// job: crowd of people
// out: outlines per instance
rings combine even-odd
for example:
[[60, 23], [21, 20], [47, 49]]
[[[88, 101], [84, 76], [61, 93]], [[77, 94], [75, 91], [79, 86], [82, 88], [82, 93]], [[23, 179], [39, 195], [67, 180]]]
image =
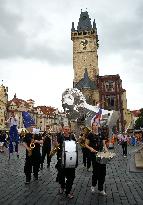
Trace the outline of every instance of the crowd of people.
[[[74, 196], [72, 192], [72, 187], [74, 182], [75, 176], [75, 171], [78, 164], [78, 149], [77, 143], [81, 146], [83, 157], [83, 165], [88, 171], [92, 170], [91, 191], [93, 194], [95, 191], [96, 184], [97, 186], [99, 194], [105, 196], [107, 195], [104, 189], [104, 186], [106, 174], [106, 164], [103, 164], [97, 161], [97, 153], [103, 151], [108, 153], [110, 148], [114, 148], [114, 144], [116, 143], [122, 146], [123, 154], [124, 157], [127, 157], [127, 148], [128, 144], [135, 145], [137, 144], [133, 142], [133, 136], [136, 140], [138, 135], [132, 136], [127, 135], [127, 133], [117, 133], [112, 135], [112, 137], [109, 137], [109, 133], [107, 127], [101, 127], [99, 123], [95, 121], [91, 123], [91, 128], [83, 127], [81, 130], [80, 136], [75, 136], [71, 131], [68, 125], [61, 127], [58, 133], [57, 133], [54, 138], [50, 131], [48, 126], [47, 129], [43, 134], [40, 134], [38, 129], [37, 129], [34, 121], [28, 112], [22, 112], [23, 121], [26, 131], [22, 130], [20, 134], [18, 134], [17, 129], [17, 120], [14, 114], [10, 117], [6, 123], [9, 123], [10, 129], [9, 136], [7, 136], [5, 132], [0, 132], [0, 152], [4, 152], [4, 145], [9, 149], [9, 154], [15, 151], [19, 157], [18, 148], [18, 143], [21, 142], [26, 150], [25, 165], [24, 163], [25, 184], [27, 185], [31, 183], [33, 173], [33, 180], [38, 180], [39, 172], [41, 170], [44, 168], [45, 156], [46, 158], [47, 169], [49, 167], [53, 156], [55, 153], [57, 156], [57, 162], [55, 166], [57, 173], [56, 182], [59, 183], [59, 194], [65, 194], [71, 200]], [[142, 135], [140, 139], [140, 142], [142, 142]], [[70, 152], [71, 147], [72, 151]], [[113, 146], [109, 145], [113, 144]]]

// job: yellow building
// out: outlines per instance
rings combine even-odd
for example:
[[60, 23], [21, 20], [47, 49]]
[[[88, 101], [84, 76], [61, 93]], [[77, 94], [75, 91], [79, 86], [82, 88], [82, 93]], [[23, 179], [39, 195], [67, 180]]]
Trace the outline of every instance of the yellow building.
[[3, 83], [0, 87], [0, 129], [2, 129], [6, 127], [5, 121], [7, 114], [7, 110], [8, 96], [7, 91], [8, 93], [8, 88], [4, 86], [3, 87]]

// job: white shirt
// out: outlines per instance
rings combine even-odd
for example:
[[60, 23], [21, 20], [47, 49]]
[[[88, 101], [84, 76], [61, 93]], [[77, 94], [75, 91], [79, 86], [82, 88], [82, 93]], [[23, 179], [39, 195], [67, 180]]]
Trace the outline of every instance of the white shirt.
[[18, 121], [17, 117], [11, 117], [6, 121], [9, 123], [10, 127], [14, 125], [18, 126], [16, 125], [18, 125]]

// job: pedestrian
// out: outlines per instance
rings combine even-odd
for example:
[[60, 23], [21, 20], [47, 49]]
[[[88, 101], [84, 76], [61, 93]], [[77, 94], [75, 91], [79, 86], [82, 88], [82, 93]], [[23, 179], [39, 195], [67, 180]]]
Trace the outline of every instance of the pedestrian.
[[4, 145], [6, 141], [6, 136], [3, 130], [2, 132], [0, 129], [0, 152], [3, 153], [4, 151]]
[[120, 139], [120, 143], [122, 147], [123, 152], [123, 156], [126, 157], [127, 157], [127, 148], [128, 138], [126, 134], [124, 133], [126, 132], [123, 132], [122, 137]]
[[42, 159], [41, 164], [41, 171], [43, 168], [43, 166], [46, 155], [47, 155], [47, 168], [50, 167], [51, 158], [50, 154], [51, 148], [51, 134], [47, 131], [49, 130], [45, 131], [42, 135], [43, 142], [42, 151], [42, 157], [41, 161]]
[[43, 142], [43, 141], [39, 133], [39, 130], [34, 128], [35, 124], [34, 120], [31, 118], [30, 114], [26, 112], [22, 112], [22, 114], [24, 125], [28, 132], [26, 133], [24, 138], [23, 141], [23, 145], [26, 149], [26, 156], [25, 160], [24, 171], [26, 178], [25, 184], [29, 184], [31, 180], [31, 174], [33, 171], [33, 174], [34, 180], [38, 180], [38, 174], [40, 166], [41, 160], [40, 146]]
[[99, 123], [95, 122], [93, 122], [92, 125], [92, 130], [88, 135], [86, 141], [86, 146], [89, 150], [91, 154], [92, 165], [93, 167], [92, 177], [92, 181], [91, 192], [93, 193], [95, 192], [95, 188], [98, 182], [98, 188], [99, 194], [103, 195], [103, 196], [107, 195], [103, 188], [104, 182], [105, 182], [106, 170], [106, 164], [100, 164], [96, 159], [96, 155], [98, 151], [103, 151], [104, 148], [104, 151], [108, 151], [105, 141], [104, 136], [101, 131], [100, 133], [99, 130]]

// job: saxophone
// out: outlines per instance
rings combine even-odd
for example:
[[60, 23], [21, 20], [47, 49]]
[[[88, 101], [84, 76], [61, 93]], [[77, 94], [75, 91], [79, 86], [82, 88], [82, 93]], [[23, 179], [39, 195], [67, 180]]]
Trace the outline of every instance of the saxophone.
[[60, 151], [60, 144], [55, 144], [53, 148], [51, 150], [49, 156], [53, 157], [58, 151], [59, 149]]
[[35, 144], [34, 140], [35, 142], [34, 138], [34, 134], [33, 133], [32, 139], [30, 144], [30, 148], [28, 152], [28, 156], [31, 156], [32, 154], [33, 149], [35, 148]]
[[77, 141], [77, 142], [83, 149], [85, 146], [85, 137], [81, 136], [83, 137], [79, 137]]

